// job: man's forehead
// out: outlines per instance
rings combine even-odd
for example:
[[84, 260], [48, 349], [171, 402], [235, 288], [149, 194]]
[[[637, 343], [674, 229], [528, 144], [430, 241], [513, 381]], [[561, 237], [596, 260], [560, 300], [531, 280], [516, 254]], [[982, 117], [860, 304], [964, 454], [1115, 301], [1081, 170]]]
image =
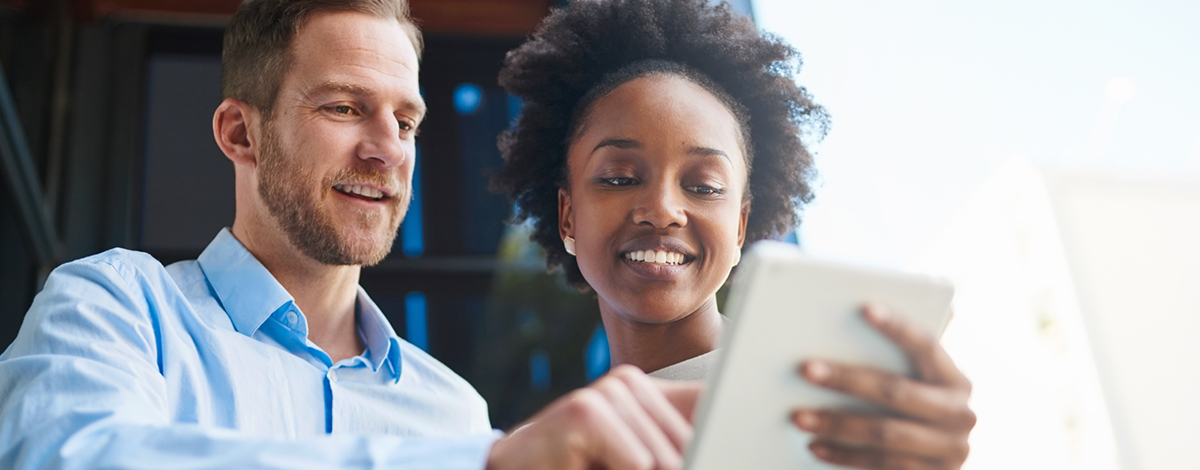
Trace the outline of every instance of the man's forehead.
[[385, 19], [354, 12], [317, 13], [301, 26], [291, 52], [293, 57], [290, 76], [300, 80], [301, 93], [308, 95], [321, 92], [339, 92], [375, 98], [393, 91], [405, 96], [401, 99], [409, 102], [400, 104], [424, 111], [424, 104], [419, 97], [417, 56], [411, 41], [399, 22], [393, 19]]
[[415, 74], [419, 63], [416, 48], [401, 22], [394, 18], [383, 18], [359, 12], [347, 11], [314, 13], [301, 24], [292, 45], [293, 50], [314, 49], [353, 51], [378, 54], [380, 59], [393, 62], [410, 69]]

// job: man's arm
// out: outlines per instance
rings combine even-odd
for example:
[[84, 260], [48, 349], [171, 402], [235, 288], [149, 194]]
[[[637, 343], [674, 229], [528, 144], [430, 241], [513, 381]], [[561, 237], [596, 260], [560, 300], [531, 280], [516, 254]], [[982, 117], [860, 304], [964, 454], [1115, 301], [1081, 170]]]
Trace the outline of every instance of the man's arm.
[[495, 436], [489, 435], [442, 439], [404, 439], [392, 436], [327, 435], [291, 440], [251, 436], [235, 430], [171, 422], [167, 384], [160, 370], [160, 329], [150, 299], [165, 300], [146, 276], [125, 264], [95, 258], [65, 265], [51, 275], [27, 316], [19, 336], [0, 359], [0, 469], [96, 468], [129, 469], [219, 468], [260, 469], [308, 469], [394, 468], [481, 469]]
[[0, 358], [0, 468], [9, 469], [323, 469], [395, 468], [414, 469], [497, 469], [678, 468], [682, 461], [680, 451], [691, 438], [691, 425], [687, 421], [699, 392], [699, 384], [674, 384], [649, 378], [634, 367], [619, 367], [590, 386], [558, 400], [516, 432], [497, 441], [496, 435], [411, 439], [380, 435], [326, 435], [302, 439], [264, 438], [229, 429], [171, 422], [168, 387], [160, 367], [161, 326], [154, 311], [170, 297], [146, 279], [165, 274], [136, 272], [129, 265], [93, 258], [64, 265], [53, 273], [28, 314], [18, 338]]

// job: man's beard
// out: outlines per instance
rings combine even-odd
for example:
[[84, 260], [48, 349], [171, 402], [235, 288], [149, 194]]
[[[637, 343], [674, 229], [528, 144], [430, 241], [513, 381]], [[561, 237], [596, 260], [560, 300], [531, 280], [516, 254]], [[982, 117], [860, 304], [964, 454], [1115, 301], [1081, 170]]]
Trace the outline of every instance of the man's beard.
[[[263, 128], [263, 139], [259, 154], [258, 191], [269, 212], [294, 246], [310, 258], [327, 265], [352, 265], [369, 266], [381, 262], [390, 251], [406, 208], [402, 206], [406, 189], [386, 174], [366, 164], [348, 169], [343, 169], [321, 178], [322, 186], [316, 188], [306, 185], [317, 179], [312, 171], [299, 166], [285, 153], [281, 140], [270, 122], [266, 121]], [[340, 182], [370, 183], [394, 191], [388, 202], [392, 205], [391, 220], [387, 220], [387, 232], [377, 239], [361, 240], [343, 239], [327, 208], [319, 204], [325, 192]], [[366, 229], [378, 226], [381, 215], [378, 211], [358, 211], [351, 223]]]

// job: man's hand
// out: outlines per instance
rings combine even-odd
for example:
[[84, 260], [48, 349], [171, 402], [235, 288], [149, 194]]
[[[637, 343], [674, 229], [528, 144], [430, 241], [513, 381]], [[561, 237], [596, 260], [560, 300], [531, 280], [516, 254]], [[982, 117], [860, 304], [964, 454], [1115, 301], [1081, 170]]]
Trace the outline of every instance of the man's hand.
[[596, 468], [615, 469], [679, 469], [683, 465], [682, 451], [692, 437], [692, 427], [689, 420], [701, 387], [699, 383], [669, 382], [651, 378], [635, 367], [626, 365], [617, 367], [588, 387], [573, 392], [559, 399], [511, 433], [494, 444], [488, 459], [487, 470], [524, 469], [584, 470]]
[[792, 416], [797, 427], [815, 434], [810, 448], [820, 459], [833, 463], [862, 469], [958, 469], [968, 455], [968, 435], [976, 422], [976, 416], [967, 405], [972, 385], [955, 366], [937, 340], [914, 330], [880, 306], [868, 305], [862, 310], [868, 322], [902, 348], [916, 367], [918, 377], [914, 380], [868, 368], [838, 364], [817, 360], [806, 361], [801, 367], [801, 375], [814, 384], [861, 398], [888, 408], [894, 416], [864, 416], [831, 411], [799, 410]]

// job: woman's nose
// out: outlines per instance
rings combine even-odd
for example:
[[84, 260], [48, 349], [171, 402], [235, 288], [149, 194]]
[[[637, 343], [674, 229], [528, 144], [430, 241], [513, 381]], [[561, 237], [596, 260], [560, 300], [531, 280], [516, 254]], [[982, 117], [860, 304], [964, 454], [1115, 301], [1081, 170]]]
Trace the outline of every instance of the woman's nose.
[[656, 228], [683, 227], [687, 225], [687, 217], [683, 199], [685, 195], [681, 194], [682, 190], [674, 185], [657, 185], [645, 192], [644, 196], [638, 201], [638, 205], [633, 212], [633, 223], [638, 224], [649, 224]]

